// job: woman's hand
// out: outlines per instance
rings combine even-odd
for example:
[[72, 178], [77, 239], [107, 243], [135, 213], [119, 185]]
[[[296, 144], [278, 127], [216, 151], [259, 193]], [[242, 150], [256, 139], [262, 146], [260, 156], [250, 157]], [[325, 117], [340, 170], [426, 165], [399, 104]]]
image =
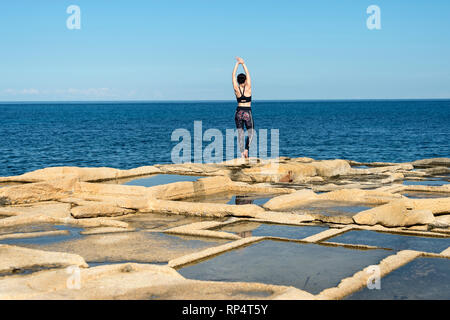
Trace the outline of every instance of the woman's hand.
[[244, 60], [242, 58], [238, 57], [236, 57], [237, 62], [240, 64], [244, 64]]

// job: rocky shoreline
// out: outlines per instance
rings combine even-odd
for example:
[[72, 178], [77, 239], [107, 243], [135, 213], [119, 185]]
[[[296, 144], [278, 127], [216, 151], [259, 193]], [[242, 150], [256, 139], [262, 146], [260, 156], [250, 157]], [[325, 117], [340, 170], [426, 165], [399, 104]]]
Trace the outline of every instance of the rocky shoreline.
[[[272, 236], [246, 236], [241, 232], [221, 231], [223, 227], [241, 222], [298, 226], [326, 226], [326, 230], [297, 240], [303, 243], [322, 244], [327, 240], [353, 230], [365, 230], [428, 237], [448, 238], [448, 247], [439, 253], [409, 249], [396, 251], [378, 263], [383, 276], [421, 256], [450, 258], [450, 158], [427, 159], [406, 163], [361, 163], [349, 160], [320, 160], [282, 157], [278, 159], [238, 159], [216, 164], [189, 163], [148, 166], [131, 169], [60, 167], [42, 169], [17, 176], [0, 178], [0, 299], [254, 299], [252, 292], [265, 292], [266, 299], [341, 299], [365, 286], [369, 274], [362, 270], [315, 294], [290, 286], [249, 282], [204, 281], [184, 278], [177, 269], [241, 247], [276, 238]], [[167, 174], [176, 175], [205, 176], [194, 181], [184, 181], [148, 187], [122, 184], [128, 181], [150, 176]], [[223, 194], [238, 195], [260, 195], [269, 199], [260, 205], [251, 203], [238, 205], [208, 198]], [[81, 289], [68, 289], [66, 268], [70, 266], [80, 267]], [[43, 245], [14, 243], [1, 244], [5, 240], [55, 238], [56, 243]], [[59, 237], [66, 237], [74, 231], [52, 228], [61, 225], [80, 229], [75, 240], [57, 242]], [[194, 240], [174, 243], [168, 235]], [[371, 245], [356, 244], [345, 247], [371, 249]], [[344, 207], [363, 208], [353, 212], [342, 211]], [[344, 244], [328, 242], [337, 247]]]

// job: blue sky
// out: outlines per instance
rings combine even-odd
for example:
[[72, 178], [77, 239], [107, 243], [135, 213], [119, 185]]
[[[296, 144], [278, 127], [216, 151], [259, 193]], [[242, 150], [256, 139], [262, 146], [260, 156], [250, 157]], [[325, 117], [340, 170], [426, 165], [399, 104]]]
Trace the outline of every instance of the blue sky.
[[[255, 100], [280, 99], [377, 99], [404, 98], [450, 98], [450, 1], [364, 0], [307, 0], [287, 1], [149, 0], [145, 1], [59, 0], [21, 1], [1, 1], [0, 8], [0, 33], [1, 39], [0, 62], [0, 101], [57, 100], [230, 100], [234, 98], [231, 86], [231, 74], [236, 55], [245, 58], [253, 79], [253, 96]], [[66, 28], [67, 7], [74, 4], [81, 8], [81, 30], [70, 30]], [[367, 7], [374, 4], [381, 8], [381, 30], [370, 30], [366, 27]]]

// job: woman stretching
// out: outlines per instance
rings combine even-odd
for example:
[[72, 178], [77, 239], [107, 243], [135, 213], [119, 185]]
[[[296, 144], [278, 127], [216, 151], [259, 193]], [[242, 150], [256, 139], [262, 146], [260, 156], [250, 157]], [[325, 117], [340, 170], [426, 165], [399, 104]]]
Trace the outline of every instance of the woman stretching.
[[[238, 58], [232, 74], [233, 86], [238, 104], [235, 115], [235, 122], [238, 133], [238, 140], [242, 158], [243, 157], [248, 159], [249, 149], [254, 133], [254, 126], [251, 109], [251, 95], [252, 91], [250, 74], [242, 58]], [[245, 72], [240, 74], [236, 77], [236, 73], [240, 63], [242, 65]], [[247, 138], [244, 145], [244, 124], [247, 130]], [[247, 96], [244, 94], [247, 93]]]

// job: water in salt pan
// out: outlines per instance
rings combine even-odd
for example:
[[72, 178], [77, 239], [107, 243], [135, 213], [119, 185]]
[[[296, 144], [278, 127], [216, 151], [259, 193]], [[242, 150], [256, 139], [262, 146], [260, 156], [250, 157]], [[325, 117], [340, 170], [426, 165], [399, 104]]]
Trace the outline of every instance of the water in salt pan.
[[129, 260], [125, 260], [121, 261], [114, 262], [104, 261], [100, 262], [96, 261], [89, 261], [87, 262], [90, 268], [93, 267], [108, 265], [124, 264], [129, 263], [145, 264], [158, 265], [167, 265], [167, 262], [159, 262], [145, 263], [137, 261]]
[[204, 176], [192, 176], [186, 175], [166, 174], [158, 174], [147, 177], [135, 179], [124, 183], [124, 185], [151, 187], [163, 184], [167, 184], [176, 182], [189, 181], [195, 181], [200, 178], [204, 178]]
[[30, 227], [20, 229], [16, 228], [13, 232], [10, 231], [9, 233], [23, 233], [21, 232], [29, 233], [49, 231], [65, 230], [69, 232], [67, 234], [49, 235], [35, 237], [6, 239], [0, 240], [0, 244], [19, 245], [24, 245], [28, 244], [35, 245], [48, 245], [59, 242], [72, 240], [77, 239], [81, 237], [80, 232], [84, 229], [65, 225], [54, 225], [44, 224], [40, 226], [34, 226], [35, 228]]
[[409, 198], [414, 199], [420, 199], [441, 198], [450, 197], [450, 193], [446, 193], [430, 192], [416, 192], [408, 191], [407, 193], [403, 193], [403, 195]]
[[211, 195], [201, 196], [183, 199], [182, 201], [192, 202], [215, 203], [238, 205], [251, 204], [262, 205], [268, 201], [276, 195], [259, 194], [251, 194], [235, 193], [228, 192], [224, 193], [219, 193]]
[[328, 216], [353, 216], [358, 213], [365, 210], [371, 209], [373, 207], [366, 205], [356, 205], [348, 202], [336, 201], [317, 201], [304, 206], [301, 206], [290, 209], [292, 210], [307, 211], [313, 213], [320, 214]]
[[392, 251], [379, 249], [375, 250], [358, 250], [339, 247], [332, 247], [314, 244], [303, 244], [294, 242], [266, 240], [230, 251], [198, 263], [183, 267], [177, 271], [186, 278], [201, 280], [245, 282], [256, 282], [268, 284], [291, 286], [316, 294], [327, 288], [337, 286], [342, 279], [350, 276], [369, 265], [378, 264], [381, 260], [389, 255]]
[[353, 169], [368, 169], [371, 167], [364, 165], [360, 165], [356, 166], [352, 166]]
[[328, 229], [328, 226], [298, 226], [275, 224], [262, 223], [246, 221], [247, 222], [241, 222], [233, 223], [217, 229], [217, 231], [230, 232], [238, 235], [242, 237], [259, 236], [267, 236], [284, 238], [291, 239], [300, 240]]
[[405, 185], [416, 185], [435, 186], [442, 186], [450, 183], [449, 181], [443, 180], [433, 179], [429, 179], [431, 180], [404, 180], [403, 183]]
[[397, 250], [404, 250], [408, 249], [435, 253], [439, 253], [441, 252], [450, 246], [450, 237], [427, 237], [408, 235], [404, 235], [387, 233], [365, 230], [353, 230], [327, 240], [332, 242], [348, 244], [361, 244]]
[[143, 214], [137, 213], [120, 220], [129, 224], [129, 228], [134, 228], [138, 230], [163, 230], [193, 223], [197, 222], [208, 221], [224, 221], [228, 218], [211, 218], [207, 217], [187, 216], [182, 215], [162, 214], [155, 213], [149, 214]]
[[346, 297], [349, 300], [368, 300], [372, 299], [377, 300], [450, 300], [450, 259], [440, 258], [418, 258], [388, 274], [380, 280], [380, 290], [364, 288]]
[[119, 263], [125, 261], [133, 261], [143, 263], [155, 263], [162, 262], [166, 263], [172, 259], [207, 248], [223, 244], [228, 240], [191, 237], [182, 237], [165, 234], [161, 232], [137, 231], [133, 232], [108, 233], [88, 235], [82, 235], [69, 239], [65, 239], [61, 236], [56, 236], [52, 237], [52, 241], [41, 241], [37, 239], [19, 239], [15, 240], [15, 244], [25, 247], [47, 251], [66, 252], [80, 255], [88, 262], [90, 261], [100, 263]]
[[23, 225], [13, 226], [4, 227], [0, 228], [0, 235], [2, 235], [14, 233], [21, 233], [40, 232], [51, 231], [55, 231], [57, 230], [54, 225], [46, 223], [38, 223], [34, 224], [27, 224]]

